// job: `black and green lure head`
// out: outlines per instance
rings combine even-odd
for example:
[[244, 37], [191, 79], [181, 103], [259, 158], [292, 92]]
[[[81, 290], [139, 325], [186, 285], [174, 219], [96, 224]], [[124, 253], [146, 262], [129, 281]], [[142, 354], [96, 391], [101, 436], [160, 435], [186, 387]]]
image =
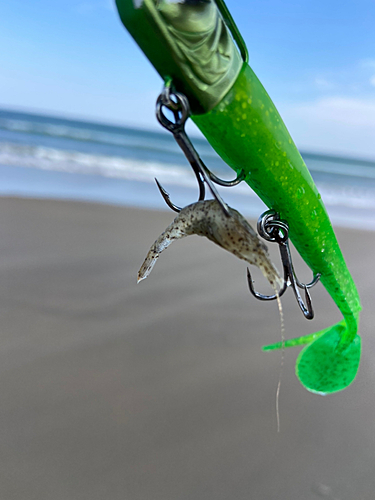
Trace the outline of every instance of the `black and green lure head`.
[[[172, 78], [174, 86], [188, 98], [193, 114], [206, 113], [217, 105], [233, 85], [241, 69], [243, 62], [247, 60], [247, 49], [224, 2], [211, 0], [187, 0], [179, 2], [168, 0], [116, 0], [120, 18], [127, 29], [164, 81]], [[234, 40], [239, 44], [239, 49]]]

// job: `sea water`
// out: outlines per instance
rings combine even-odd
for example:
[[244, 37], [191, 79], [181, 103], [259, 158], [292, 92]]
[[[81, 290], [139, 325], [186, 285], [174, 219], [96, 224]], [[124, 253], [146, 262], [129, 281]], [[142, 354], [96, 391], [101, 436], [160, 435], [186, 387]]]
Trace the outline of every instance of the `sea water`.
[[[158, 209], [167, 209], [154, 182], [155, 176], [165, 187], [176, 204], [185, 205], [197, 200], [197, 187], [195, 177], [184, 156], [169, 133], [162, 131], [158, 132], [104, 124], [5, 110], [0, 110], [0, 195], [68, 199], [99, 202]], [[371, 230], [375, 229], [375, 162], [301, 152], [307, 164], [334, 224]], [[228, 203], [248, 217], [256, 218], [267, 208], [244, 182], [234, 188], [220, 188], [220, 192]], [[216, 154], [204, 138], [193, 138], [194, 145], [209, 168], [218, 176], [230, 179], [236, 175]]]

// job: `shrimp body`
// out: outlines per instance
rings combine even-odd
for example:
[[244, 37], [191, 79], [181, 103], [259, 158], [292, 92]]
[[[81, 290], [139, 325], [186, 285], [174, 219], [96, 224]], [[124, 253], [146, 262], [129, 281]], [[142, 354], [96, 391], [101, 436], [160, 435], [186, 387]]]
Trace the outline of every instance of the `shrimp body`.
[[229, 217], [224, 213], [219, 203], [215, 200], [207, 200], [195, 203], [183, 208], [174, 220], [153, 244], [147, 256], [138, 273], [138, 282], [148, 277], [160, 254], [175, 240], [194, 234], [206, 237], [240, 259], [258, 267], [275, 290], [283, 284], [277, 270], [269, 259], [267, 247], [258, 237], [255, 231], [239, 212], [229, 207]]

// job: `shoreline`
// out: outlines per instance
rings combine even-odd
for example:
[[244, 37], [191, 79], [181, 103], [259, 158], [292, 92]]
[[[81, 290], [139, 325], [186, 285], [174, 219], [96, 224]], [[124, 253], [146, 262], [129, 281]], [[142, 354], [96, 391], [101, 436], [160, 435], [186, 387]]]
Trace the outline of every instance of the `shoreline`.
[[[0, 196], [21, 197], [32, 199], [49, 199], [94, 202], [105, 204], [168, 211], [152, 177], [149, 181], [118, 178], [91, 174], [66, 172], [55, 170], [46, 170], [30, 167], [12, 166], [0, 164]], [[334, 227], [339, 227], [370, 231], [375, 231], [375, 207], [365, 207], [365, 202], [352, 206], [342, 206], [336, 199], [334, 194], [328, 192], [326, 198], [326, 207]], [[245, 190], [243, 186], [238, 186], [230, 189], [218, 188], [220, 192], [228, 204], [240, 212], [246, 217], [256, 220], [267, 208], [263, 202], [249, 188]], [[164, 184], [181, 206], [194, 202], [197, 196], [197, 189], [195, 185], [189, 186], [178, 185], [168, 182], [168, 178], [160, 177], [160, 181]]]

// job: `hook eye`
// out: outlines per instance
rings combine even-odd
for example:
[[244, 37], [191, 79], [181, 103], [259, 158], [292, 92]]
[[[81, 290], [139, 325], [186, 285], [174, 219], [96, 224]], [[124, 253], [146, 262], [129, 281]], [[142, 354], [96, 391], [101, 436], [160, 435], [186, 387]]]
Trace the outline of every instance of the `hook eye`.
[[178, 103], [171, 99], [171, 95], [174, 95], [175, 93], [172, 89], [172, 81], [171, 79], [167, 79], [165, 83], [161, 93], [159, 97], [161, 98], [162, 104], [172, 111], [177, 111], [180, 109]]
[[[176, 99], [176, 103], [170, 99], [175, 104], [171, 105], [165, 104], [164, 100], [162, 95], [159, 95], [156, 105], [156, 115], [159, 122], [162, 126], [171, 132], [175, 133], [183, 130], [185, 123], [190, 114], [190, 108], [189, 103], [186, 97], [182, 94], [178, 93], [170, 94]], [[167, 107], [171, 111], [173, 112], [175, 118], [175, 122], [173, 122], [166, 117], [163, 111], [163, 107]]]
[[281, 244], [287, 241], [289, 232], [289, 227], [286, 221], [280, 220], [279, 215], [275, 210], [268, 210], [258, 218], [257, 229], [261, 237], [270, 242], [276, 242]]

